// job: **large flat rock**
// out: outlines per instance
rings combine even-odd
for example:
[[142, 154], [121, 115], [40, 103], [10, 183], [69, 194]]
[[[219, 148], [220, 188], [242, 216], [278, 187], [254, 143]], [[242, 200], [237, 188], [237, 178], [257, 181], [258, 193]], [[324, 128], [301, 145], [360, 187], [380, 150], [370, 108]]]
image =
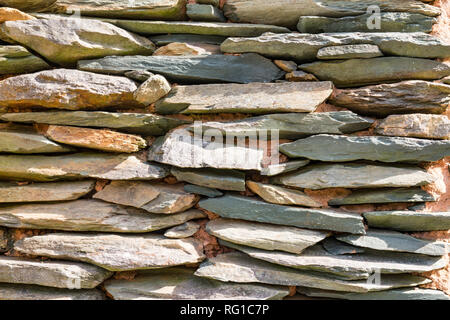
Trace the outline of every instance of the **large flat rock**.
[[328, 135], [322, 134], [295, 141], [295, 142], [280, 145], [280, 151], [291, 158], [303, 158], [331, 162], [340, 162], [360, 160], [367, 160], [385, 162], [431, 162], [439, 160], [450, 155], [450, 141], [441, 141], [401, 137], [363, 136], [348, 136]]
[[101, 267], [111, 271], [121, 271], [162, 268], [201, 262], [204, 258], [202, 245], [199, 241], [192, 238], [182, 239], [168, 239], [158, 235], [123, 235], [105, 234], [55, 233], [49, 235], [29, 237], [15, 242], [14, 249], [19, 252], [27, 254], [87, 262]]
[[75, 200], [85, 195], [94, 189], [95, 181], [91, 180], [85, 180], [83, 181], [62, 182], [48, 183], [37, 183], [21, 185], [16, 183], [0, 182], [0, 203], [40, 202], [60, 201]]
[[395, 187], [409, 187], [426, 185], [435, 181], [434, 177], [419, 167], [413, 166], [391, 166], [376, 164], [351, 163], [345, 164], [316, 164], [308, 166], [298, 171], [279, 176], [273, 178], [271, 182], [294, 187], [311, 189], [340, 188], [372, 188]]
[[405, 211], [378, 211], [376, 212], [367, 212], [363, 214], [369, 225], [370, 226], [376, 228], [381, 228], [392, 229], [402, 231], [423, 231], [446, 230], [450, 229], [450, 212], [427, 212]]
[[25, 11], [37, 11], [42, 10], [47, 8], [56, 2], [58, 0], [1, 0], [0, 2], [0, 6], [15, 8]]
[[3, 284], [0, 284], [0, 300], [34, 300], [32, 301], [41, 300], [80, 300], [84, 301], [89, 300], [106, 300], [105, 295], [100, 290], [94, 289], [84, 289], [78, 290], [66, 289], [52, 288], [34, 285]]
[[123, 57], [115, 56], [94, 60], [83, 60], [78, 63], [78, 67], [83, 70], [102, 73], [115, 74], [122, 74], [127, 71], [136, 70], [144, 70], [154, 72], [163, 75], [170, 80], [180, 83], [211, 83], [234, 82], [239, 83], [262, 82], [270, 82], [281, 78], [285, 74], [268, 59], [256, 54], [245, 54], [240, 56], [232, 55], [183, 56], [127, 56]]
[[29, 73], [49, 69], [50, 67], [45, 61], [38, 57], [30, 53], [26, 48], [19, 46], [8, 46], [0, 45], [0, 75], [15, 74]]
[[[18, 43], [30, 48], [37, 52], [51, 62], [67, 67], [75, 66], [78, 60], [85, 59], [93, 59], [113, 55], [151, 55], [155, 49], [155, 45], [149, 40], [145, 38], [134, 34], [108, 23], [92, 19], [78, 19], [58, 17], [53, 17], [49, 19], [38, 19], [14, 21], [7, 21], [0, 26], [0, 38], [9, 42]], [[64, 30], [64, 34], [55, 34], [54, 30]]]
[[223, 170], [210, 168], [200, 169], [186, 169], [171, 167], [171, 174], [175, 176], [178, 181], [184, 181], [195, 185], [232, 191], [246, 191], [245, 182], [245, 173], [235, 170]]
[[117, 113], [97, 111], [90, 112], [84, 111], [62, 111], [60, 112], [37, 112], [15, 113], [8, 113], [0, 114], [0, 120], [7, 121], [25, 123], [38, 123], [58, 125], [65, 125], [81, 127], [110, 128], [126, 132], [145, 135], [153, 135], [158, 136], [163, 135], [168, 131], [180, 125], [190, 123], [188, 121], [159, 116], [154, 114], [138, 113]]
[[116, 155], [112, 154], [98, 153], [76, 153], [76, 154], [57, 156], [34, 156], [4, 155], [0, 156], [0, 176], [4, 179], [18, 180], [47, 181], [52, 181], [66, 179], [95, 178], [113, 180], [149, 180], [167, 177], [168, 171], [166, 167], [156, 164], [152, 164], [145, 162], [134, 155], [120, 154]]
[[412, 80], [410, 81], [404, 81], [391, 84], [383, 84], [353, 89], [336, 90], [334, 94], [330, 99], [330, 103], [347, 108], [360, 114], [370, 115], [382, 117], [393, 114], [428, 113], [439, 114], [444, 112], [450, 103], [450, 86], [444, 84], [418, 80]]
[[173, 268], [166, 270], [156, 270], [141, 272], [133, 281], [121, 280], [110, 280], [105, 283], [105, 290], [116, 300], [220, 300], [280, 300], [289, 294], [289, 289], [277, 286], [269, 286], [257, 284], [248, 284], [226, 283], [194, 276], [194, 270], [178, 268]]
[[183, 86], [176, 86], [167, 96], [156, 103], [156, 111], [161, 114], [185, 113], [189, 114], [220, 113], [253, 113], [257, 114], [287, 112], [311, 112], [328, 99], [333, 91], [333, 84], [330, 82], [307, 82], [291, 83], [287, 82], [285, 83], [262, 83], [240, 84], [218, 84]]
[[210, 234], [224, 240], [239, 244], [266, 250], [277, 250], [299, 254], [307, 248], [325, 239], [330, 233], [322, 231], [315, 231], [291, 227], [251, 222], [238, 220], [226, 219], [216, 219], [209, 222], [206, 227], [206, 231]]
[[27, 284], [32, 284], [50, 287], [74, 289], [90, 289], [94, 288], [103, 282], [113, 274], [102, 268], [88, 264], [75, 262], [53, 261], [39, 261], [27, 259], [2, 256], [0, 259], [0, 282], [4, 283]]
[[263, 201], [248, 197], [232, 195], [228, 195], [218, 198], [212, 198], [200, 201], [199, 206], [224, 218], [236, 219], [281, 225], [312, 229], [327, 230], [360, 234], [364, 234], [365, 231], [362, 217], [357, 214], [341, 212], [327, 209], [315, 209], [285, 206], [267, 203]]
[[355, 44], [351, 45], [343, 45], [326, 47], [319, 49], [317, 54], [317, 58], [321, 60], [331, 60], [338, 59], [342, 60], [344, 59], [367, 58], [373, 58], [383, 56], [382, 52], [379, 50], [378, 46], [370, 44]]
[[8, 78], [0, 82], [0, 106], [5, 107], [18, 108], [37, 107], [74, 110], [85, 109], [91, 110], [108, 108], [113, 107], [144, 107], [134, 100], [133, 93], [137, 88], [136, 83], [129, 79], [124, 77], [110, 76], [75, 70], [67, 69], [55, 69], [52, 70], [17, 76]]
[[196, 276], [208, 278], [226, 282], [251, 283], [262, 283], [275, 285], [296, 286], [346, 292], [368, 292], [384, 290], [401, 287], [410, 287], [431, 282], [430, 280], [422, 277], [410, 275], [383, 275], [381, 283], [375, 283], [365, 280], [359, 280], [345, 281], [324, 272], [319, 272], [290, 268], [270, 263], [253, 258], [243, 253], [237, 252], [233, 252], [217, 256], [202, 263], [195, 273]]
[[152, 214], [145, 211], [129, 207], [112, 204], [96, 200], [78, 200], [68, 202], [48, 204], [31, 204], [8, 206], [3, 206], [0, 210], [0, 225], [6, 226], [12, 228], [43, 229], [50, 229], [68, 231], [87, 231], [129, 233], [145, 233], [179, 225], [192, 219], [204, 218], [204, 214], [201, 211], [194, 209], [181, 213], [170, 215], [166, 215]]

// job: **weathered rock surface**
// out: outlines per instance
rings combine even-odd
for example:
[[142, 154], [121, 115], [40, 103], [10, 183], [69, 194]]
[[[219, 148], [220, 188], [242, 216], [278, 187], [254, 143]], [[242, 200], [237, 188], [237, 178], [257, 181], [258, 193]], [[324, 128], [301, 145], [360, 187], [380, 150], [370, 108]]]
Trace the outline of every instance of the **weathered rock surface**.
[[379, 211], [375, 212], [367, 212], [363, 214], [370, 227], [392, 229], [402, 231], [423, 231], [446, 230], [450, 229], [450, 212], [428, 212], [406, 211]]
[[286, 72], [292, 72], [296, 70], [297, 70], [298, 65], [293, 61], [279, 60], [274, 60], [274, 63], [281, 69]]
[[376, 126], [375, 130], [377, 134], [389, 136], [399, 136], [412, 137], [436, 139], [450, 139], [450, 121], [448, 117], [444, 115], [416, 114], [409, 114], [407, 115], [391, 115], [389, 116]]
[[347, 108], [360, 114], [379, 116], [383, 117], [392, 114], [425, 113], [432, 113], [439, 114], [445, 111], [450, 103], [450, 86], [445, 84], [416, 80], [387, 84], [383, 84], [354, 89], [336, 90], [334, 94], [330, 99], [330, 103]]
[[435, 181], [435, 177], [418, 167], [412, 166], [390, 166], [374, 164], [351, 163], [345, 164], [314, 164], [295, 172], [273, 178], [271, 182], [288, 186], [311, 189], [341, 188], [371, 188], [394, 187], [409, 187], [426, 185]]
[[[186, 43], [173, 42], [157, 49], [152, 56], [178, 56], [201, 55], [207, 55], [214, 53], [210, 50], [206, 50], [200, 46], [190, 44]], [[220, 47], [211, 45], [209, 45], [209, 48], [213, 48], [216, 47], [214, 54], [216, 54], [220, 53]]]
[[346, 197], [342, 198], [331, 199], [328, 204], [333, 206], [363, 204], [382, 203], [428, 202], [432, 202], [436, 200], [434, 196], [425, 191], [420, 188], [397, 188], [393, 189], [367, 190], [356, 190]]
[[333, 91], [333, 84], [330, 82], [305, 82], [301, 83], [261, 83], [239, 84], [218, 84], [183, 86], [178, 86], [173, 89], [168, 96], [156, 103], [156, 111], [161, 114], [184, 113], [240, 113], [267, 113], [290, 112], [311, 112], [328, 99]]
[[75, 201], [52, 204], [30, 204], [10, 206], [5, 206], [0, 209], [0, 225], [15, 228], [44, 229], [51, 229], [69, 231], [88, 231], [130, 233], [141, 233], [154, 231], [182, 224], [192, 219], [203, 218], [204, 214], [200, 211], [195, 209], [169, 216], [165, 215], [151, 214], [145, 211], [95, 200], [79, 200]]
[[197, 185], [206, 187], [215, 188], [222, 190], [237, 191], [245, 191], [245, 173], [235, 170], [224, 170], [208, 168], [204, 169], [184, 169], [172, 167], [171, 170], [171, 174], [175, 176], [179, 181], [183, 181]]
[[369, 44], [359, 44], [355, 45], [345, 45], [325, 47], [318, 50], [317, 58], [322, 60], [343, 59], [368, 58], [373, 58], [383, 56], [383, 53], [379, 50], [378, 46]]
[[166, 177], [168, 172], [166, 167], [156, 164], [150, 164], [143, 161], [134, 155], [120, 154], [116, 155], [112, 154], [94, 153], [79, 153], [70, 155], [56, 156], [28, 156], [8, 155], [0, 156], [0, 177], [4, 179], [42, 181], [52, 181], [66, 179], [95, 178], [113, 180], [147, 180], [158, 179]]
[[198, 276], [226, 282], [251, 283], [261, 283], [277, 285], [294, 286], [301, 286], [329, 290], [348, 292], [367, 292], [391, 289], [401, 287], [409, 287], [427, 283], [431, 280], [422, 277], [409, 275], [383, 275], [381, 284], [377, 284], [362, 280], [344, 281], [339, 279], [328, 273], [294, 269], [270, 263], [249, 257], [245, 254], [238, 252], [233, 252], [217, 256], [209, 259], [200, 266], [194, 274]]
[[316, 160], [332, 162], [341, 162], [359, 160], [367, 160], [385, 162], [430, 162], [439, 160], [450, 155], [450, 141], [441, 141], [411, 138], [399, 137], [363, 136], [348, 136], [328, 135], [322, 134], [295, 141], [295, 142], [280, 145], [280, 151], [291, 158], [307, 158], [312, 160]]
[[220, 0], [197, 0], [196, 3], [205, 4], [209, 4], [213, 5], [217, 7], [220, 5]]
[[103, 269], [92, 265], [81, 263], [57, 261], [38, 261], [20, 258], [2, 256], [0, 259], [0, 282], [20, 284], [31, 284], [52, 287], [74, 289], [90, 289], [94, 288], [112, 275], [112, 272]]
[[380, 21], [379, 28], [373, 29], [368, 29], [368, 21], [370, 21], [372, 14], [367, 14], [337, 18], [321, 16], [301, 16], [296, 28], [302, 33], [313, 33], [354, 32], [430, 32], [434, 23], [436, 23], [436, 19], [422, 14], [403, 12], [380, 12]]
[[192, 222], [189, 221], [181, 225], [171, 228], [164, 233], [164, 236], [168, 238], [172, 238], [176, 239], [187, 238], [192, 236], [200, 229], [200, 225], [196, 223]]
[[184, 191], [191, 193], [197, 194], [209, 197], [218, 197], [223, 195], [224, 194], [220, 191], [214, 188], [210, 188], [191, 184], [188, 184], [184, 186]]
[[211, 5], [199, 4], [188, 4], [186, 14], [191, 20], [198, 21], [224, 22], [227, 20], [224, 16], [221, 10], [216, 7]]
[[266, 202], [283, 205], [296, 205], [310, 207], [321, 207], [321, 204], [317, 202], [313, 199], [302, 192], [297, 190], [284, 188], [278, 186], [260, 183], [251, 181], [247, 181], [247, 185], [250, 190], [258, 195], [266, 201]]
[[112, 107], [135, 107], [142, 106], [134, 100], [133, 93], [137, 88], [136, 83], [125, 77], [110, 76], [75, 70], [65, 69], [54, 69], [56, 70], [43, 71], [31, 74], [21, 75], [8, 78], [0, 82], [0, 106], [7, 107], [27, 108], [28, 107], [38, 107], [73, 110], [86, 109], [102, 109]]
[[8, 250], [8, 234], [7, 229], [1, 228], [0, 229], [0, 253], [2, 253]]
[[242, 83], [259, 82], [270, 82], [274, 80], [279, 79], [284, 75], [284, 72], [274, 65], [270, 60], [255, 54], [245, 54], [240, 56], [230, 55], [187, 56], [132, 56], [120, 57], [114, 56], [96, 60], [84, 60], [79, 62], [79, 68], [83, 70], [103, 73], [116, 74], [122, 74], [126, 71], [135, 70], [145, 70], [161, 74], [170, 80], [180, 83], [207, 83], [230, 82]]
[[360, 247], [384, 251], [407, 252], [435, 256], [441, 256], [446, 254], [446, 250], [444, 245], [415, 238], [406, 234], [394, 231], [370, 229], [365, 233], [367, 234], [361, 236], [349, 235], [345, 235], [335, 236], [338, 240]]
[[[56, 17], [48, 19], [37, 19], [22, 21], [8, 21], [0, 26], [0, 38], [9, 42], [14, 41], [32, 49], [50, 61], [63, 66], [72, 66], [76, 65], [77, 61], [83, 59], [93, 59], [113, 55], [151, 55], [155, 49], [154, 44], [146, 38], [135, 35], [113, 25], [98, 20], [90, 19], [80, 19]], [[64, 34], [55, 34], [54, 30], [64, 30]]]
[[49, 125], [44, 131], [44, 135], [50, 139], [57, 142], [69, 145], [86, 148], [110, 152], [117, 152], [130, 153], [137, 152], [147, 146], [147, 142], [139, 136], [121, 133], [109, 130], [104, 130], [74, 127]]
[[307, 73], [300, 70], [296, 70], [288, 73], [285, 75], [285, 79], [290, 82], [300, 82], [319, 81], [313, 74]]
[[141, 272], [133, 281], [121, 280], [110, 280], [105, 283], [105, 290], [116, 300], [153, 300], [157, 299], [184, 300], [279, 300], [288, 295], [289, 291], [287, 288], [254, 284], [230, 284], [194, 276], [193, 270], [185, 268], [173, 268], [166, 270], [156, 270]]
[[329, 237], [322, 241], [321, 243], [324, 249], [329, 253], [333, 255], [345, 255], [363, 253], [366, 251], [363, 248], [354, 246], [337, 240], [333, 237]]
[[38, 202], [62, 201], [75, 200], [85, 195], [94, 189], [95, 181], [89, 180], [85, 180], [83, 181], [47, 183], [37, 183], [21, 185], [16, 183], [0, 182], [0, 203]]
[[94, 198], [118, 204], [140, 208], [152, 213], [167, 214], [182, 212], [194, 206], [197, 202], [199, 197], [193, 194], [185, 192], [182, 185], [175, 185], [157, 184], [146, 182], [136, 182], [114, 181], [102, 190], [95, 194]]
[[159, 116], [154, 114], [128, 113], [93, 112], [79, 111], [70, 112], [65, 111], [60, 112], [38, 112], [16, 113], [8, 113], [0, 114], [0, 119], [4, 121], [27, 123], [40, 123], [58, 125], [65, 125], [81, 127], [111, 128], [126, 132], [145, 135], [151, 135], [158, 136], [163, 135], [168, 131], [180, 125], [190, 123], [187, 121]]
[[170, 34], [164, 35], [155, 35], [148, 38], [158, 46], [163, 46], [167, 45], [171, 43], [184, 43], [194, 45], [204, 44], [215, 45], [219, 45], [228, 37], [222, 36], [207, 35], [185, 34]]
[[276, 225], [257, 223], [238, 220], [226, 219], [216, 219], [209, 222], [206, 227], [206, 231], [210, 234], [224, 240], [239, 244], [267, 250], [279, 250], [299, 254], [309, 247], [325, 239], [330, 233], [322, 231], [316, 231]]
[[338, 87], [351, 87], [382, 83], [385, 82], [393, 82], [403, 80], [434, 80], [439, 79], [450, 74], [450, 66], [443, 63], [432, 60], [426, 59], [403, 57], [381, 57], [369, 59], [359, 59], [324, 61], [320, 61], [301, 65], [298, 67], [304, 71], [312, 73], [321, 80], [332, 81]]
[[40, 71], [45, 69], [49, 69], [50, 67], [45, 61], [38, 57], [32, 54], [26, 49], [20, 46], [6, 46], [0, 45], [0, 75], [28, 73]]
[[314, 209], [285, 206], [270, 204], [253, 198], [231, 195], [227, 195], [219, 198], [212, 198], [200, 201], [199, 206], [202, 208], [215, 213], [224, 218], [237, 219], [297, 227], [302, 228], [319, 229], [360, 234], [365, 234], [363, 220], [359, 214], [348, 213], [325, 209]]
[[36, 11], [40, 10], [45, 9], [50, 6], [57, 1], [55, 0], [1, 0], [0, 2], [0, 6], [10, 7], [15, 8], [26, 11]]
[[135, 100], [140, 103], [147, 106], [157, 101], [165, 96], [170, 92], [171, 88], [170, 84], [163, 76], [159, 75], [153, 75], [147, 80], [135, 91], [134, 96]]
[[52, 288], [34, 285], [0, 284], [0, 300], [72, 300], [106, 300], [105, 296], [100, 290], [92, 289], [85, 289], [77, 290]]
[[4, 23], [4, 22], [9, 21], [28, 20], [35, 19], [34, 17], [28, 14], [14, 8], [6, 7], [0, 7], [0, 23]]
[[294, 161], [290, 161], [285, 163], [269, 165], [261, 170], [261, 175], [266, 176], [274, 176], [280, 174], [289, 172], [294, 171], [309, 164], [311, 162], [308, 160], [298, 160]]
[[197, 263], [205, 259], [201, 243], [193, 238], [185, 239], [168, 239], [158, 235], [129, 235], [95, 234], [55, 233], [47, 235], [31, 237], [15, 242], [14, 249], [21, 253], [87, 262], [101, 267], [111, 271], [123, 271], [143, 269], [150, 269]]

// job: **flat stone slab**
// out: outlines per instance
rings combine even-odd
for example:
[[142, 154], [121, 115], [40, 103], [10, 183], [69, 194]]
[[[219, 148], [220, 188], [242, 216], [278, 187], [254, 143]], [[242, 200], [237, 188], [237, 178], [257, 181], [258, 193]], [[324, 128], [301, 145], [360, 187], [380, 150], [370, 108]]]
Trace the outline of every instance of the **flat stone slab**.
[[302, 82], [300, 83], [262, 83], [240, 84], [218, 84], [183, 86], [177, 86], [173, 88], [169, 95], [157, 102], [155, 106], [158, 113], [162, 114], [185, 113], [189, 114], [194, 113], [250, 113], [257, 114], [287, 112], [311, 112], [328, 99], [333, 91], [333, 84], [330, 82]]
[[431, 162], [439, 160], [450, 155], [450, 141], [441, 141], [411, 138], [399, 137], [363, 136], [343, 136], [322, 134], [295, 141], [295, 142], [280, 145], [280, 151], [291, 158], [306, 158], [312, 160], [316, 160], [332, 162], [340, 162], [360, 160], [367, 160], [385, 162], [407, 162], [411, 163], [418, 162]]
[[318, 50], [317, 58], [321, 60], [344, 59], [367, 58], [373, 58], [383, 56], [383, 54], [380, 50], [377, 45], [363, 44], [359, 44], [355, 45], [346, 45], [325, 47]]
[[43, 71], [31, 74], [21, 75], [8, 78], [0, 82], [0, 107], [20, 108], [39, 107], [57, 109], [77, 110], [81, 109], [90, 110], [101, 109], [115, 107], [144, 107], [134, 99], [133, 94], [137, 87], [136, 83], [128, 78], [98, 74], [76, 70], [66, 69], [53, 69], [55, 70]]
[[201, 262], [204, 258], [202, 244], [197, 240], [192, 238], [184, 239], [167, 239], [162, 236], [150, 234], [144, 235], [121, 235], [88, 233], [90, 234], [70, 233], [56, 233], [48, 235], [28, 237], [14, 243], [14, 250], [27, 254], [72, 260], [90, 263], [111, 271], [124, 271], [161, 268]]
[[0, 75], [17, 74], [37, 72], [43, 70], [51, 68], [45, 61], [38, 57], [32, 54], [25, 48], [21, 46], [8, 46], [0, 45]]
[[91, 300], [106, 300], [106, 298], [100, 290], [94, 289], [83, 289], [79, 290], [67, 289], [52, 288], [34, 285], [0, 284], [0, 300], [31, 300], [35, 301], [38, 300], [84, 300], [82, 301]]
[[50, 6], [56, 2], [56, 0], [2, 0], [0, 5], [7, 7], [14, 8], [26, 11], [31, 11], [44, 9]]
[[450, 229], [450, 212], [428, 212], [406, 211], [379, 211], [375, 212], [367, 212], [363, 214], [370, 227], [392, 229], [402, 231], [424, 231], [445, 230]]
[[443, 115], [417, 114], [409, 114], [407, 115], [390, 115], [376, 126], [375, 131], [377, 134], [389, 136], [396, 136], [413, 137], [435, 139], [443, 139], [450, 140], [450, 120], [447, 116]]
[[262, 283], [275, 285], [294, 286], [301, 286], [326, 290], [330, 290], [348, 292], [367, 292], [391, 289], [401, 287], [410, 287], [428, 283], [431, 281], [422, 277], [410, 275], [383, 275], [382, 280], [380, 284], [371, 283], [366, 280], [359, 280], [347, 281], [341, 280], [328, 273], [305, 270], [300, 270], [269, 263], [264, 261], [252, 258], [245, 254], [238, 252], [233, 252], [217, 256], [202, 263], [195, 273], [196, 276], [227, 282], [250, 283]]
[[326, 209], [314, 209], [285, 206], [267, 203], [263, 201], [247, 197], [231, 195], [227, 195], [219, 198], [212, 198], [200, 201], [199, 206], [202, 208], [215, 213], [224, 218], [236, 219], [281, 225], [312, 229], [327, 230], [360, 234], [364, 234], [365, 231], [362, 217], [357, 214], [342, 212]]
[[202, 44], [215, 45], [219, 45], [228, 37], [222, 36], [207, 35], [185, 34], [168, 34], [166, 35], [157, 35], [149, 37], [150, 40], [158, 46], [164, 46], [174, 42], [181, 43], [185, 43], [195, 45]]
[[56, 156], [36, 156], [4, 155], [0, 156], [0, 175], [3, 179], [20, 180], [45, 181], [53, 181], [67, 179], [94, 178], [113, 180], [150, 180], [163, 178], [168, 175], [168, 168], [157, 164], [151, 164], [139, 159], [136, 155], [95, 153], [75, 153], [75, 154]]
[[164, 234], [165, 237], [170, 238], [176, 239], [187, 238], [192, 236], [200, 229], [200, 225], [196, 223], [192, 222], [189, 221], [181, 225], [173, 227], [167, 230]]
[[272, 61], [257, 54], [246, 54], [238, 56], [232, 55], [183, 56], [124, 56], [126, 57], [113, 56], [95, 60], [85, 60], [79, 61], [78, 65], [79, 69], [87, 71], [120, 75], [127, 71], [136, 70], [144, 70], [156, 73], [161, 74], [170, 80], [179, 83], [211, 83], [234, 82], [239, 83], [262, 82], [270, 82], [274, 80], [282, 78], [284, 74]]
[[94, 288], [103, 282], [113, 274], [106, 270], [89, 264], [73, 262], [55, 261], [38, 261], [27, 259], [2, 256], [0, 259], [0, 281], [5, 283], [26, 284], [32, 284], [50, 287], [74, 289], [90, 289]]
[[348, 244], [341, 241], [335, 240], [337, 239], [333, 237], [329, 237], [322, 241], [321, 243], [324, 249], [329, 253], [333, 255], [346, 255], [364, 253], [365, 249]]
[[210, 234], [221, 239], [235, 243], [271, 251], [276, 250], [299, 254], [309, 247], [325, 239], [330, 233], [322, 231], [315, 231], [291, 227], [250, 222], [246, 221], [227, 219], [216, 219], [209, 222], [206, 227], [206, 231]]
[[261, 170], [261, 175], [266, 176], [273, 176], [289, 172], [294, 171], [309, 164], [311, 162], [308, 160], [296, 160], [294, 161], [290, 161], [285, 163], [277, 164], [273, 164], [266, 167]]
[[187, 9], [186, 13], [189, 18], [194, 21], [201, 21], [222, 22], [226, 22], [227, 19], [224, 16], [221, 10], [216, 7], [211, 5], [199, 4], [187, 4]]
[[153, 270], [140, 273], [133, 281], [121, 280], [112, 280], [105, 282], [105, 290], [116, 300], [221, 300], [280, 300], [289, 294], [289, 289], [277, 286], [269, 286], [257, 284], [248, 284], [226, 283], [194, 276], [194, 270], [183, 268], [173, 268], [165, 270]]
[[[108, 23], [93, 19], [79, 19], [59, 17], [53, 17], [49, 19], [38, 19], [15, 21], [6, 21], [0, 28], [0, 38], [7, 41], [21, 44], [32, 49], [44, 57], [49, 61], [66, 67], [75, 66], [78, 60], [85, 59], [91, 59], [114, 55], [151, 55], [155, 49], [155, 45], [149, 40], [145, 38], [134, 34]], [[65, 30], [64, 35], [55, 36], [54, 30]]]
[[222, 190], [237, 191], [246, 191], [245, 182], [245, 173], [235, 170], [224, 170], [208, 168], [202, 169], [186, 169], [171, 167], [171, 174], [175, 176], [178, 181], [183, 181], [204, 187], [215, 188]]
[[199, 198], [197, 195], [185, 192], [182, 185], [170, 185], [159, 183], [158, 184], [141, 181], [132, 182], [122, 181], [113, 181], [102, 190], [95, 194], [93, 198], [118, 204], [140, 208], [152, 213], [167, 214], [171, 214], [185, 211], [193, 207], [197, 202]]
[[0, 203], [40, 202], [75, 200], [87, 194], [93, 190], [96, 182], [92, 180], [85, 180], [83, 181], [62, 182], [48, 183], [37, 183], [21, 185], [16, 183], [0, 182]]
[[353, 89], [336, 90], [330, 99], [329, 102], [335, 105], [347, 108], [359, 114], [362, 114], [383, 117], [393, 114], [428, 113], [442, 114], [450, 103], [450, 86], [444, 84], [418, 80], [412, 80], [410, 81], [404, 81], [391, 84], [383, 84]]
[[184, 191], [191, 193], [197, 194], [209, 197], [213, 197], [211, 198], [222, 196], [223, 194], [222, 192], [214, 188], [210, 188], [191, 184], [188, 184], [184, 186]]
[[410, 187], [426, 185], [435, 181], [434, 177], [419, 167], [413, 166], [391, 166], [374, 164], [352, 163], [344, 164], [314, 164], [298, 171], [280, 176], [274, 177], [271, 182], [288, 186], [308, 189], [343, 188], [373, 188], [396, 187]]
[[97, 111], [90, 112], [84, 111], [61, 111], [59, 112], [37, 112], [15, 113], [8, 113], [0, 114], [0, 120], [6, 121], [26, 123], [40, 123], [56, 125], [65, 125], [83, 127], [111, 128], [126, 132], [145, 135], [159, 136], [180, 125], [190, 123], [187, 121], [160, 116], [154, 114], [138, 113], [116, 113]]
[[362, 204], [381, 203], [395, 203], [428, 202], [436, 201], [435, 197], [424, 190], [420, 188], [397, 188], [393, 189], [369, 190], [356, 190], [346, 197], [342, 198], [331, 199], [328, 204], [333, 206]]

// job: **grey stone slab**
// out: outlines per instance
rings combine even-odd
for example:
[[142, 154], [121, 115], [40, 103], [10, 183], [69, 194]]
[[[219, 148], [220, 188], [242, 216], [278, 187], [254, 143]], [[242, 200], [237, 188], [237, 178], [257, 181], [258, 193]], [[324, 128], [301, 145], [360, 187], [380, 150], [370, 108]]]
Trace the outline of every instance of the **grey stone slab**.
[[245, 182], [245, 173], [235, 170], [224, 170], [208, 168], [202, 169], [185, 169], [172, 167], [171, 172], [179, 181], [183, 181], [200, 186], [212, 188], [216, 188], [221, 190], [238, 191], [246, 191]]
[[450, 212], [429, 212], [407, 211], [379, 211], [375, 212], [368, 212], [363, 214], [370, 227], [392, 229], [402, 231], [424, 231], [445, 230], [450, 229]]

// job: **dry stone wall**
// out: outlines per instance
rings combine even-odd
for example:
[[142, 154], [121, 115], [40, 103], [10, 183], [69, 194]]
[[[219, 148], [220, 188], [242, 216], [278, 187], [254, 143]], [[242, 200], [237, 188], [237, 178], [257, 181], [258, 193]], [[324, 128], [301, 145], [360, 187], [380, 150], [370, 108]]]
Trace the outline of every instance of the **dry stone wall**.
[[449, 115], [450, 91], [450, 1], [384, 0], [320, 1], [312, 0], [183, 0], [137, 1], [18, 0], [0, 2], [0, 300], [41, 299], [97, 300], [108, 299], [292, 299], [319, 298], [352, 299], [450, 299], [450, 275], [448, 245], [450, 241], [450, 124]]

